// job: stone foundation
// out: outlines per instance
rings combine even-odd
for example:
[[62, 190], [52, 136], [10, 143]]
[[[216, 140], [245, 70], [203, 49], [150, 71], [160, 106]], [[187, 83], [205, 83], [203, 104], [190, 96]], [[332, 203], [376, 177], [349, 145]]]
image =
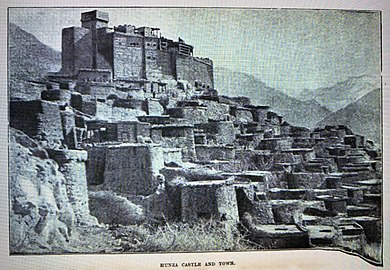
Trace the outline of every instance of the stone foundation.
[[196, 181], [183, 184], [181, 191], [181, 217], [184, 222], [190, 222], [202, 219], [208, 220], [211, 218], [217, 221], [225, 221], [234, 223], [238, 223], [239, 219], [238, 212], [236, 195], [234, 187], [231, 180], [212, 180], [210, 181]]

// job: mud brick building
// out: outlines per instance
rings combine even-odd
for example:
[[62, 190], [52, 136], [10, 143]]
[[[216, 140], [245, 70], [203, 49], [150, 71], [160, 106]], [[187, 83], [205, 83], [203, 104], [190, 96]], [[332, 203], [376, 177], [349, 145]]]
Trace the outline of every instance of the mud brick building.
[[159, 35], [159, 28], [145, 27], [137, 27], [125, 24], [109, 28], [109, 14], [95, 10], [81, 14], [81, 27], [76, 26], [63, 29], [62, 34], [62, 69], [60, 74], [83, 81], [107, 82], [112, 80], [130, 82], [143, 86], [148, 83], [164, 78], [189, 81], [192, 85], [202, 85], [208, 88], [213, 88], [213, 62], [208, 59], [193, 57], [193, 47], [182, 40], [174, 41]]

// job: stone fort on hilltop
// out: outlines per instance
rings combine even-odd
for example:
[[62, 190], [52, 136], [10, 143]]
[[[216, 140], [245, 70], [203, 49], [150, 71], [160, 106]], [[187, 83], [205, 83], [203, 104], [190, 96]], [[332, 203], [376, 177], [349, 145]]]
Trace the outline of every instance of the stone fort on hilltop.
[[112, 80], [117, 81], [131, 82], [139, 84], [166, 79], [185, 80], [193, 84], [203, 85], [207, 88], [213, 88], [213, 65], [210, 59], [193, 57], [193, 47], [182, 40], [174, 41], [159, 35], [159, 28], [143, 27], [136, 27], [132, 25], [120, 25], [113, 28], [108, 26], [109, 14], [95, 10], [81, 14], [81, 27], [70, 27], [62, 30], [62, 64], [61, 75], [83, 80], [102, 81]]

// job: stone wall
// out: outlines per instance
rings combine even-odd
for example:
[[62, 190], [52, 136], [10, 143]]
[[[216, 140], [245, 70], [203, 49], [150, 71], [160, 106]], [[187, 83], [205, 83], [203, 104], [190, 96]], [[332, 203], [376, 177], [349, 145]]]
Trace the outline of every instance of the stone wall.
[[196, 156], [198, 160], [203, 162], [207, 161], [216, 160], [233, 160], [234, 158], [234, 150], [233, 146], [228, 146], [206, 145], [197, 145], [195, 146], [196, 152]]
[[135, 143], [136, 142], [141, 142], [137, 140], [141, 137], [146, 138], [150, 137], [150, 125], [146, 123], [136, 122], [119, 122], [121, 123], [117, 123], [117, 127], [118, 141]]
[[151, 128], [151, 138], [154, 143], [160, 143], [163, 147], [172, 148], [180, 148], [182, 153], [183, 161], [190, 161], [195, 159], [195, 145], [193, 129], [192, 127], [180, 126], [156, 126]]
[[134, 195], [150, 195], [155, 191], [158, 185], [158, 181], [157, 176], [160, 170], [164, 165], [163, 153], [162, 149], [159, 145], [147, 144], [123, 144], [119, 145], [111, 145], [96, 146], [88, 150], [89, 156], [87, 170], [88, 183], [93, 184], [99, 184], [103, 183], [105, 189], [113, 190], [121, 195], [133, 194]]
[[325, 179], [326, 175], [322, 173], [309, 173], [303, 172], [301, 173], [288, 173], [284, 174], [281, 180], [282, 181], [286, 181], [290, 189], [304, 188], [313, 189], [320, 188], [324, 188], [326, 184], [326, 183]]
[[207, 108], [202, 106], [186, 106], [182, 108], [183, 118], [187, 119], [193, 123], [198, 123], [207, 122]]
[[177, 80], [184, 80], [188, 81], [193, 85], [195, 85], [195, 80], [206, 85], [204, 86], [209, 86], [210, 88], [214, 88], [213, 79], [213, 66], [207, 63], [195, 58], [188, 56], [178, 54], [176, 57], [176, 72]]
[[256, 106], [258, 107], [253, 107], [252, 110], [253, 120], [261, 124], [265, 124], [265, 120], [267, 119], [267, 114], [269, 107], [267, 106]]
[[118, 141], [118, 123], [112, 123], [104, 121], [89, 121], [85, 124], [87, 124], [87, 138], [86, 142], [89, 143], [94, 143], [109, 142]]
[[234, 127], [233, 122], [229, 121], [219, 121], [215, 122], [210, 122], [201, 124], [197, 124], [196, 127], [204, 131], [207, 135], [206, 136], [208, 145], [209, 144], [213, 144], [232, 145], [234, 144], [235, 136], [235, 131]]
[[174, 163], [178, 165], [182, 165], [183, 161], [182, 160], [182, 152], [180, 148], [165, 148], [163, 149], [164, 159], [164, 164], [167, 164]]
[[211, 218], [218, 221], [226, 221], [236, 223], [240, 220], [239, 219], [235, 189], [232, 183], [227, 180], [216, 180], [212, 181], [201, 181], [189, 182], [182, 185], [181, 190], [181, 217], [184, 222], [190, 222], [202, 219], [208, 220]]
[[89, 69], [93, 68], [92, 65], [92, 54], [91, 50], [92, 46], [92, 36], [91, 31], [85, 28], [79, 27], [72, 27], [68, 28], [64, 28], [62, 31], [62, 68], [61, 73], [67, 74], [72, 76], [77, 74], [80, 68], [85, 68]]
[[151, 79], [156, 79], [161, 78], [162, 75], [162, 71], [158, 64], [158, 59], [160, 55], [157, 50], [159, 45], [159, 42], [157, 37], [144, 37], [145, 59], [145, 66], [146, 78]]
[[89, 185], [96, 185], [103, 184], [104, 182], [104, 174], [105, 170], [107, 146], [98, 146], [100, 145], [90, 148], [87, 149], [88, 154], [88, 158], [86, 162], [87, 181]]
[[137, 116], [142, 116], [147, 114], [143, 111], [139, 109], [133, 109], [129, 108], [117, 107], [110, 105], [109, 103], [97, 102], [96, 107], [96, 118], [100, 120], [115, 121], [128, 121], [137, 120]]
[[78, 93], [74, 92], [76, 93], [72, 93], [70, 101], [72, 107], [81, 112], [91, 115], [96, 115], [97, 109], [97, 103], [95, 98], [93, 98], [89, 95], [82, 95]]
[[113, 33], [113, 65], [114, 73], [113, 75], [114, 79], [119, 80], [140, 79], [145, 77], [144, 71], [143, 46], [143, 41], [142, 37], [132, 36], [127, 35], [117, 32]]
[[70, 148], [75, 148], [78, 144], [79, 143], [76, 136], [76, 130], [75, 132], [76, 124], [75, 115], [73, 111], [71, 110], [63, 110], [65, 111], [61, 111], [61, 117], [64, 140], [64, 143]]
[[256, 149], [263, 150], [270, 150], [271, 152], [275, 152], [285, 150], [287, 150], [291, 148], [293, 143], [293, 139], [289, 137], [284, 137], [286, 138], [274, 138], [262, 139], [256, 147]]
[[54, 103], [46, 101], [34, 100], [36, 101], [10, 101], [10, 126], [24, 132], [32, 138], [36, 138], [50, 146], [59, 146], [64, 138], [62, 128], [60, 110], [58, 105]]
[[235, 110], [235, 114], [236, 120], [242, 123], [248, 123], [253, 121], [253, 116], [251, 110], [247, 108], [243, 108], [239, 107]]
[[174, 68], [173, 64], [172, 57], [171, 53], [166, 52], [162, 51], [156, 51], [157, 62], [157, 66], [160, 71], [162, 76], [172, 79], [174, 78]]
[[71, 91], [62, 89], [47, 89], [49, 90], [44, 90], [41, 92], [41, 96], [36, 99], [40, 99], [50, 101], [62, 101], [66, 102], [70, 99], [71, 93]]
[[86, 223], [86, 224], [90, 222], [89, 215], [89, 211], [87, 183], [85, 162], [87, 159], [87, 151], [83, 150], [52, 150], [48, 152], [50, 157], [54, 159], [59, 165], [59, 171], [63, 173], [66, 181], [66, 189], [68, 197], [76, 217], [76, 221], [80, 223]]
[[272, 206], [272, 211], [274, 216], [274, 220], [276, 224], [295, 224], [300, 220], [296, 220], [296, 217], [301, 216], [305, 209], [309, 208], [313, 208], [323, 210], [325, 210], [325, 206], [323, 201], [319, 201], [315, 200], [311, 201], [299, 200], [270, 200], [269, 202]]
[[80, 69], [77, 77], [78, 81], [89, 82], [89, 81], [94, 82], [110, 82], [111, 80], [111, 70], [109, 69]]
[[207, 110], [206, 115], [209, 120], [220, 121], [226, 120], [227, 114], [228, 116], [230, 112], [230, 108], [229, 105], [210, 100], [202, 100], [202, 105], [207, 106]]
[[247, 184], [235, 185], [239, 216], [240, 216], [241, 220], [245, 214], [249, 214], [253, 219], [256, 224], [274, 224], [274, 219], [272, 209], [272, 205], [267, 201], [255, 201], [255, 190], [256, 188], [252, 182], [251, 184]]
[[217, 122], [217, 124], [218, 136], [216, 137], [218, 145], [219, 144], [228, 145], [232, 145], [234, 144], [235, 136], [235, 132], [234, 127], [232, 122], [228, 121], [219, 121], [221, 122]]
[[191, 123], [196, 124], [204, 123], [208, 121], [207, 114], [207, 107], [201, 106], [184, 106], [182, 107], [170, 108], [166, 110], [166, 113], [172, 117], [173, 118], [184, 118], [191, 122]]
[[144, 111], [149, 115], [161, 115], [164, 113], [164, 109], [161, 104], [160, 104], [158, 99], [151, 98], [146, 100], [145, 99], [143, 106], [144, 104]]
[[96, 32], [97, 38], [96, 42], [97, 44], [96, 62], [98, 70], [99, 69], [108, 69], [112, 71], [113, 63], [113, 54], [112, 33], [109, 32], [110, 30], [106, 28], [99, 28], [101, 29], [97, 29], [97, 34]]

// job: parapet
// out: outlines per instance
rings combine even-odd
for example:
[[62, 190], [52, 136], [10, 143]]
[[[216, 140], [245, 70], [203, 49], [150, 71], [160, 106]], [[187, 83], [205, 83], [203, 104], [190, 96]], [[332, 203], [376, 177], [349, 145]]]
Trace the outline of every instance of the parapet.
[[92, 11], [81, 13], [81, 22], [83, 23], [88, 21], [95, 20], [102, 21], [108, 23], [109, 21], [109, 15], [108, 13], [97, 10], [94, 10]]
[[135, 26], [131, 25], [130, 25], [124, 24], [126, 25], [119, 25], [115, 27], [114, 28], [115, 31], [129, 34], [135, 34], [135, 30], [136, 30]]
[[194, 61], [195, 60], [202, 63], [212, 66], [213, 66], [213, 62], [212, 60], [208, 58], [198, 57], [194, 57]]

